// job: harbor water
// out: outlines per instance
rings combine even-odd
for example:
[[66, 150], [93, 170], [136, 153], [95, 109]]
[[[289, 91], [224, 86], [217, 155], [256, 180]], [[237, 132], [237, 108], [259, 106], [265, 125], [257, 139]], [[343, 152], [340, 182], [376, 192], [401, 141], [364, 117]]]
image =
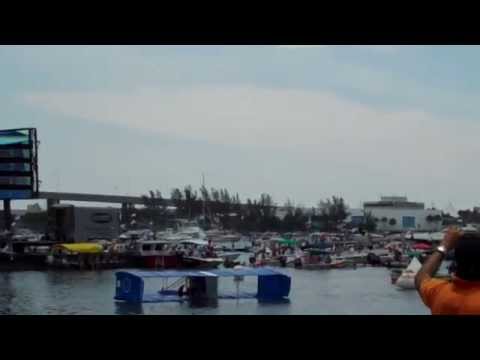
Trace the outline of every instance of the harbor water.
[[[115, 289], [115, 271], [44, 271], [0, 272], [0, 314], [105, 315], [113, 314], [124, 315], [132, 314], [159, 315], [299, 315], [404, 315], [430, 314], [415, 291], [399, 290], [390, 283], [389, 271], [384, 268], [366, 268], [319, 271], [289, 269], [280, 269], [292, 276], [292, 285], [289, 302], [280, 304], [260, 304], [253, 299], [219, 300], [217, 307], [207, 308], [190, 308], [187, 303], [165, 303], [132, 305], [115, 302], [113, 298]], [[222, 290], [235, 291], [236, 286], [231, 278], [221, 278], [218, 286]], [[242, 291], [254, 291], [257, 279], [248, 277], [239, 285]], [[161, 278], [146, 283], [146, 291], [157, 291], [163, 286]]]

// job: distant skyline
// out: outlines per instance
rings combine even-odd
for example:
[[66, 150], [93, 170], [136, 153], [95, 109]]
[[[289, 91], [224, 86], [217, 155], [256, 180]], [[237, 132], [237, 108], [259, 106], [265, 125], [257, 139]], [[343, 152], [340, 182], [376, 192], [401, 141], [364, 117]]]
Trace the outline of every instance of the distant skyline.
[[[280, 46], [0, 46], [0, 98], [1, 128], [37, 127], [40, 141], [40, 166], [41, 190], [139, 195], [158, 188], [166, 198], [172, 188], [190, 184], [198, 189], [204, 172], [207, 187], [221, 187], [238, 193], [243, 200], [268, 192], [280, 206], [289, 198], [299, 204], [313, 207], [319, 200], [335, 195], [342, 196], [353, 209], [365, 201], [377, 200], [381, 195], [399, 195], [445, 209], [451, 202], [457, 210], [480, 205], [477, 195], [480, 172], [476, 162], [480, 147], [477, 136], [480, 132], [478, 97], [480, 93], [480, 74], [477, 70], [480, 54], [479, 46], [310, 46], [284, 45]], [[14, 207], [25, 207], [26, 202], [15, 202]]]

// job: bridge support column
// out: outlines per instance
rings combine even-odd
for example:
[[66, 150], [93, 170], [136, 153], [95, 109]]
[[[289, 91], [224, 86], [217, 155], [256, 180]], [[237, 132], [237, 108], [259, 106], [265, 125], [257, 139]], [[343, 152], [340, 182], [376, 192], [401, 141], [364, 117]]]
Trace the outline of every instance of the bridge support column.
[[128, 203], [122, 203], [121, 208], [121, 223], [123, 224], [127, 224], [129, 220], [128, 217]]
[[56, 237], [56, 224], [55, 215], [53, 211], [53, 206], [60, 203], [60, 200], [50, 199], [47, 198], [47, 222], [46, 235], [47, 239], [55, 239]]
[[55, 205], [60, 203], [60, 201], [59, 200], [51, 199], [47, 199], [47, 213], [51, 208], [51, 207]]
[[11, 200], [9, 199], [5, 199], [4, 201], [3, 199], [4, 219], [4, 225], [6, 230], [9, 231], [11, 230], [12, 221], [11, 204]]

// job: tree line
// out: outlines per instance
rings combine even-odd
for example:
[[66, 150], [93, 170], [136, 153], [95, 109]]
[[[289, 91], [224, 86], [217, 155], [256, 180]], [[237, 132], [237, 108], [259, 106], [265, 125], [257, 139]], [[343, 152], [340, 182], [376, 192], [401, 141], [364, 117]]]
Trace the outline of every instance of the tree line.
[[151, 191], [142, 197], [146, 208], [136, 211], [139, 218], [149, 222], [155, 227], [165, 226], [169, 220], [174, 218], [197, 219], [204, 229], [208, 229], [214, 226], [219, 226], [226, 230], [232, 230], [242, 232], [269, 231], [288, 232], [314, 230], [323, 231], [334, 231], [348, 217], [348, 207], [343, 198], [334, 196], [330, 199], [320, 201], [317, 208], [307, 209], [288, 200], [281, 209], [284, 213], [279, 215], [279, 208], [269, 193], [261, 193], [258, 198], [248, 198], [242, 203], [238, 193], [233, 193], [224, 188], [214, 188], [208, 189], [204, 186], [196, 190], [189, 185], [182, 188], [173, 188], [170, 194], [170, 201], [175, 206], [175, 211], [169, 211], [167, 204], [160, 191]]

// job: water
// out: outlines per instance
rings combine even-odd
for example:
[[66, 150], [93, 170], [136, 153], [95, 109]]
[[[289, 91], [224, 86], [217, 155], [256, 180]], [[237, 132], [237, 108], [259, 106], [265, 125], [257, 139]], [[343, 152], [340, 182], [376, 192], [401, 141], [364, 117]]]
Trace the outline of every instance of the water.
[[[252, 315], [311, 315], [387, 314], [400, 315], [429, 314], [428, 310], [423, 304], [415, 291], [398, 290], [390, 284], [389, 270], [382, 268], [359, 268], [355, 270], [350, 269], [325, 271], [312, 271], [289, 269], [281, 269], [292, 276], [292, 286], [289, 303], [270, 305], [263, 305], [254, 300], [220, 300], [216, 308], [191, 309], [187, 304], [169, 303], [133, 305], [117, 303], [113, 300], [114, 292], [114, 271], [88, 272], [63, 271], [27, 272], [0, 272], [0, 314], [148, 314], [169, 315], [173, 314], [194, 315], [220, 314], [231, 315], [239, 314]], [[221, 278], [218, 283], [221, 289], [236, 290], [232, 278]], [[247, 277], [241, 285], [242, 290], [255, 290], [256, 278]], [[154, 279], [146, 282], [146, 290], [158, 290], [162, 284], [162, 279]]]

